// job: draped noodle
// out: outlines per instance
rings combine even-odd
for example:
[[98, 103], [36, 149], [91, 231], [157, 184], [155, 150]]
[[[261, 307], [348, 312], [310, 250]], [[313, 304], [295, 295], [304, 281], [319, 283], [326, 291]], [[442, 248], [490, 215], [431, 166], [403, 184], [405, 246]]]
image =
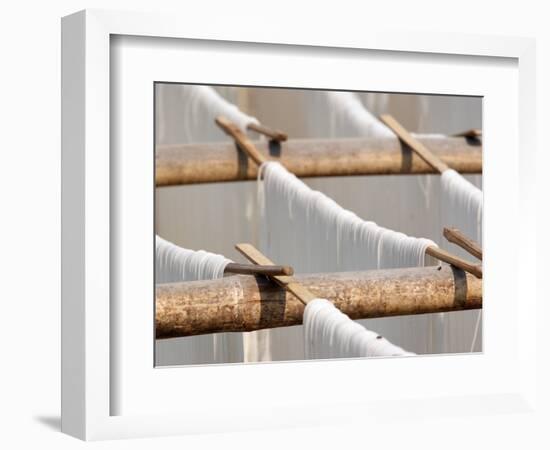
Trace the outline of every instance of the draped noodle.
[[[180, 247], [156, 235], [155, 266], [156, 283], [164, 283], [214, 279], [223, 277], [225, 266], [232, 261], [221, 255], [200, 250], [194, 251]], [[164, 351], [173, 359], [175, 355], [180, 364], [224, 363], [234, 359], [234, 353], [242, 354], [242, 339], [223, 333], [188, 337], [169, 340], [161, 345], [157, 343], [156, 350], [161, 357]]]
[[386, 339], [378, 334], [365, 328], [337, 309], [332, 303], [325, 299], [314, 299], [307, 304], [304, 313], [305, 358], [310, 359], [323, 359], [345, 357], [349, 358], [358, 357], [403, 356], [414, 355], [391, 343]]
[[221, 255], [208, 252], [203, 250], [195, 251], [180, 247], [156, 235], [156, 259], [155, 264], [156, 274], [156, 282], [161, 283], [187, 281], [203, 280], [214, 279], [223, 277], [226, 265], [232, 261]]

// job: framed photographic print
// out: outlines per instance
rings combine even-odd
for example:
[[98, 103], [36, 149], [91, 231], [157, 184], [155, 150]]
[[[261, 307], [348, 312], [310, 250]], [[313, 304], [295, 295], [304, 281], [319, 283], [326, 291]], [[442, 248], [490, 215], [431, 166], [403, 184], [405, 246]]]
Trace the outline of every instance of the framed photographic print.
[[534, 157], [530, 124], [534, 95], [534, 44], [528, 39], [424, 34], [403, 34], [376, 29], [360, 36], [350, 33], [328, 38], [320, 31], [235, 28], [228, 23], [206, 29], [188, 16], [84, 11], [62, 19], [63, 77], [63, 246], [62, 431], [87, 440], [306, 425], [346, 420], [373, 420], [400, 401], [411, 415], [425, 410], [426, 402], [435, 401], [440, 414], [492, 414], [504, 403], [521, 413], [534, 395], [535, 357], [524, 343], [534, 340], [535, 300], [523, 289], [535, 275], [517, 262], [534, 249], [534, 239], [521, 232], [531, 226], [526, 196]]

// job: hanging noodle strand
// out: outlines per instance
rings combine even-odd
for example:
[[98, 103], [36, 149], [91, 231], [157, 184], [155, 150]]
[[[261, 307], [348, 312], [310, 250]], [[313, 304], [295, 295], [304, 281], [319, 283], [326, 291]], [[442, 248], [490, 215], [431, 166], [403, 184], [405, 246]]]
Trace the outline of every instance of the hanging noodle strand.
[[349, 358], [358, 357], [406, 356], [415, 354], [406, 351], [395, 345], [373, 331], [368, 330], [358, 323], [352, 320], [348, 316], [337, 309], [332, 303], [325, 299], [315, 299], [308, 303], [304, 312], [304, 325], [305, 355], [307, 359]]

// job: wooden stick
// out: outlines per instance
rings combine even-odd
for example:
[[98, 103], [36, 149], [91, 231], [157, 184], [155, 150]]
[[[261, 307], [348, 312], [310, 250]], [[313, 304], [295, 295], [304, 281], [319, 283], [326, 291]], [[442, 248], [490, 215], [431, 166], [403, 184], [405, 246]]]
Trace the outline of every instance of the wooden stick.
[[427, 163], [438, 172], [441, 173], [449, 168], [446, 164], [433, 154], [427, 147], [414, 137], [391, 115], [381, 115], [380, 118], [399, 138], [414, 151]]
[[[306, 304], [317, 297], [299, 283], [291, 276], [270, 276], [270, 278], [282, 287], [293, 294], [302, 302]], [[247, 243], [236, 244], [235, 248], [245, 257], [255, 264], [266, 265], [272, 265], [273, 263], [264, 255], [252, 245]]]
[[289, 266], [273, 265], [240, 264], [238, 263], [229, 263], [225, 268], [224, 272], [233, 274], [254, 275], [261, 275], [270, 276], [283, 275], [290, 276], [294, 274], [293, 268]]
[[459, 246], [478, 259], [482, 261], [482, 251], [481, 247], [478, 243], [464, 235], [461, 231], [456, 228], [449, 228], [445, 227], [443, 233], [444, 237], [450, 242], [455, 244]]
[[261, 124], [249, 123], [247, 126], [247, 128], [268, 137], [272, 140], [280, 142], [288, 140], [288, 135], [280, 130], [275, 130]]
[[[236, 275], [219, 279], [156, 285], [156, 338], [177, 337], [219, 332], [238, 332], [302, 324], [304, 305], [293, 294], [282, 289], [267, 278]], [[482, 281], [470, 274], [448, 265], [399, 269], [313, 274], [299, 274], [295, 276], [296, 281], [317, 296], [330, 299], [338, 309], [355, 320], [369, 318], [478, 309], [482, 307]]]
[[243, 151], [258, 165], [260, 165], [267, 160], [256, 148], [252, 142], [248, 138], [236, 125], [223, 116], [218, 116], [215, 120], [217, 125], [227, 134], [233, 137], [239, 148]]
[[[294, 139], [274, 145], [267, 141], [254, 141], [255, 148], [266, 158], [279, 162], [298, 177], [339, 176], [434, 173], [433, 169], [413, 151], [405, 147], [395, 138]], [[232, 142], [216, 142], [210, 143], [158, 146], [156, 151], [155, 177], [157, 186], [248, 180], [257, 179], [257, 166], [243, 157], [243, 152]], [[434, 154], [459, 173], [482, 173], [482, 147], [463, 138], [432, 136], [418, 139], [431, 149]]]
[[458, 137], [478, 138], [482, 136], [482, 130], [480, 129], [471, 129], [455, 134], [451, 136]]
[[452, 265], [463, 270], [472, 274], [478, 278], [482, 279], [482, 269], [481, 265], [472, 264], [444, 250], [433, 246], [431, 246], [426, 249], [426, 254], [430, 255], [437, 259]]

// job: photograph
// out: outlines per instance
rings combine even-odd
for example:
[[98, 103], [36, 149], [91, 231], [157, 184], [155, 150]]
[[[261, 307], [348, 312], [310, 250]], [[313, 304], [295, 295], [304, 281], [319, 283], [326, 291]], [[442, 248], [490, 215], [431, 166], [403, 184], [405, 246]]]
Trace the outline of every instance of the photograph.
[[550, 252], [549, 152], [545, 131], [550, 121], [547, 81], [550, 77], [550, 27], [541, 5], [463, 2], [451, 11], [436, 2], [311, 2], [280, 1], [268, 9], [248, 0], [184, 2], [42, 2], [23, 0], [3, 8], [3, 136], [4, 264], [2, 422], [0, 449], [85, 448], [148, 450], [155, 446], [225, 450], [330, 449], [348, 447], [469, 450], [482, 446], [549, 450], [550, 410], [549, 309], [546, 266]]
[[302, 361], [347, 358], [382, 358], [471, 353], [483, 354], [482, 280], [483, 206], [482, 180], [483, 138], [483, 96], [409, 93], [194, 84], [154, 82], [154, 206], [154, 255], [155, 367]]

